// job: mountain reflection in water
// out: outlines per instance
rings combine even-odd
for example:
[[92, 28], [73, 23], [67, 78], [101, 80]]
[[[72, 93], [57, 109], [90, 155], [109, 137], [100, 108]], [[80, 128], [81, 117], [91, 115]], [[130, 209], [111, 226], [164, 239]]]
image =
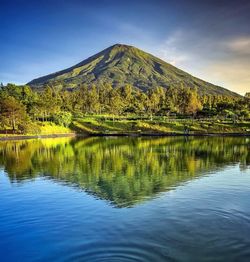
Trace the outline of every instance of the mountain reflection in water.
[[5, 141], [0, 141], [0, 165], [6, 172], [11, 182], [19, 183], [40, 176], [52, 179], [81, 189], [96, 197], [109, 201], [114, 207], [129, 207], [155, 196], [159, 193], [172, 189], [188, 181], [240, 162], [240, 169], [247, 169], [250, 164], [250, 139], [242, 137], [238, 138], [222, 137], [207, 137], [195, 138], [175, 137], [153, 138], [128, 138], [124, 137], [112, 138], [89, 137], [91, 138], [63, 138]]

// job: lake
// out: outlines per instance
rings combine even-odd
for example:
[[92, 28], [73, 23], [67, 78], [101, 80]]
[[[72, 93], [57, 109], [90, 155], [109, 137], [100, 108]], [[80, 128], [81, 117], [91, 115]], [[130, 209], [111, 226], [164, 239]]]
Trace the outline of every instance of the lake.
[[159, 261], [250, 261], [250, 138], [212, 137], [191, 138], [183, 137], [163, 137], [159, 138], [137, 137], [92, 137], [88, 138], [62, 138], [7, 141], [0, 141], [0, 261]]

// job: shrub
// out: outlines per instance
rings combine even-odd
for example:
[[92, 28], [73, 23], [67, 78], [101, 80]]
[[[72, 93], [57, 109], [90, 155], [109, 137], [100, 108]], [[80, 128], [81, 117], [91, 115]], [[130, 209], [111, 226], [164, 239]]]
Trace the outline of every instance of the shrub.
[[67, 127], [71, 124], [72, 120], [72, 114], [70, 112], [62, 111], [58, 113], [53, 116], [53, 122], [59, 125]]

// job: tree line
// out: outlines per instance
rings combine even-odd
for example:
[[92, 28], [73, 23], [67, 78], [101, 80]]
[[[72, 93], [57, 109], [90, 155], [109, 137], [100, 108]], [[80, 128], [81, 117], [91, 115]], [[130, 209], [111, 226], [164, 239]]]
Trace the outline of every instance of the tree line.
[[61, 90], [50, 85], [45, 86], [42, 90], [34, 90], [26, 84], [20, 86], [12, 84], [1, 85], [0, 90], [0, 126], [1, 130], [8, 130], [19, 131], [24, 133], [31, 132], [38, 132], [39, 127], [38, 122], [51, 121], [60, 125], [69, 126], [73, 117], [82, 117], [86, 115], [109, 115], [113, 117], [122, 115], [127, 116], [132, 115], [140, 117], [147, 117], [151, 120], [154, 116], [201, 117], [210, 117], [223, 115], [225, 117], [236, 117], [242, 119], [250, 119], [250, 94], [248, 93], [243, 97], [231, 97], [220, 95], [202, 95], [198, 93], [196, 89], [180, 87], [181, 88], [164, 88], [160, 87], [148, 89], [146, 93], [127, 84], [122, 87], [113, 88], [110, 84], [103, 84], [98, 86], [92, 85], [91, 86], [83, 85], [74, 90]]

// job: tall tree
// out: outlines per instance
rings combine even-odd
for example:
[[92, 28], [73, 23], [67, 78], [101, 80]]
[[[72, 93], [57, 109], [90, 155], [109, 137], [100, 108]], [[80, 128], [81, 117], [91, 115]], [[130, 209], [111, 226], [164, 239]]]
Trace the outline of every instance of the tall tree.
[[121, 96], [118, 88], [113, 88], [109, 93], [109, 102], [108, 107], [109, 105], [109, 111], [112, 115], [114, 120], [115, 115], [120, 115], [123, 110], [124, 103]]
[[28, 116], [25, 109], [24, 105], [23, 105], [17, 100], [13, 97], [6, 97], [0, 101], [0, 112], [1, 122], [4, 123], [7, 127], [11, 127], [13, 131], [16, 131], [20, 125], [25, 123], [25, 121], [28, 121]]

